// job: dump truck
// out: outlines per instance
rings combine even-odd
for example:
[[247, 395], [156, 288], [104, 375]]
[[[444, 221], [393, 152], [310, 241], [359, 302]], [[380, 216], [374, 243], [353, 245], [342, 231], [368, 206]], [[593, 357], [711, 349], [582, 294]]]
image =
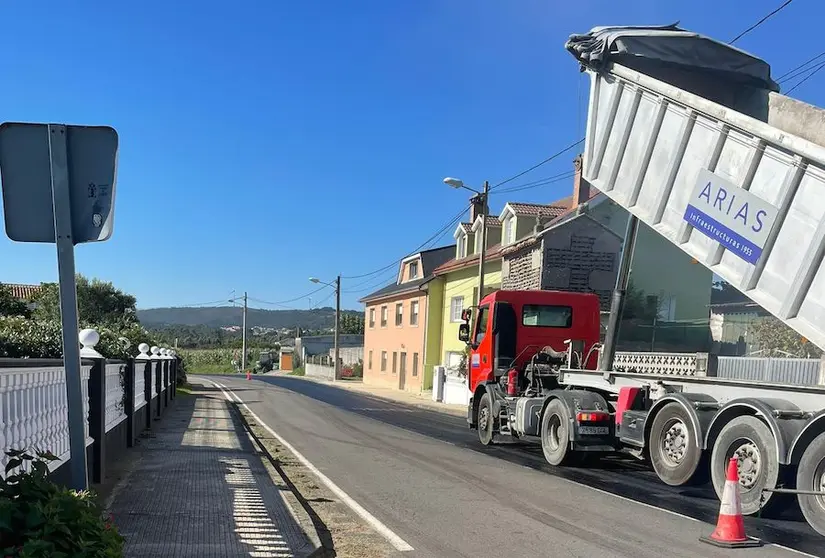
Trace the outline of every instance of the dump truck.
[[698, 363], [696, 373], [687, 376], [615, 370], [613, 364], [618, 327], [638, 227], [643, 223], [822, 349], [825, 340], [825, 111], [780, 94], [766, 62], [734, 47], [674, 26], [658, 27], [600, 27], [570, 38], [565, 46], [591, 80], [581, 176], [629, 214], [605, 340], [600, 342], [599, 302], [595, 294], [554, 291], [498, 291], [484, 297], [476, 308], [466, 312], [458, 336], [469, 344], [468, 381], [471, 396], [466, 419], [483, 445], [509, 438], [540, 444], [550, 465], [585, 464], [592, 458], [619, 451], [649, 462], [660, 480], [674, 486], [711, 481], [721, 498], [728, 460], [737, 458], [743, 514], [769, 514], [796, 498], [808, 524], [825, 536], [825, 388], [715, 378], [710, 363]]

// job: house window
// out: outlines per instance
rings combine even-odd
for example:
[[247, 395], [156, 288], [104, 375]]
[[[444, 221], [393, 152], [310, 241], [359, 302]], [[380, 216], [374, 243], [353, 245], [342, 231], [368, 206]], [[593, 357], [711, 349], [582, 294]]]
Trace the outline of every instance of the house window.
[[475, 253], [480, 254], [482, 250], [481, 251], [480, 245], [481, 247], [481, 239], [482, 235], [480, 229], [475, 235]]
[[512, 242], [511, 236], [513, 225], [513, 220], [511, 217], [507, 217], [504, 221], [502, 244], [508, 244]]
[[373, 356], [373, 351], [370, 350], [368, 354], [368, 370], [372, 370]]
[[411, 262], [409, 265], [409, 279], [416, 279], [418, 276], [418, 262]]
[[466, 235], [462, 235], [458, 237], [457, 246], [457, 258], [462, 258], [466, 257], [467, 253], [467, 239]]
[[374, 328], [375, 324], [375, 308], [370, 308], [369, 313], [369, 326], [370, 328]]
[[419, 305], [419, 301], [412, 301], [411, 304], [410, 321], [410, 325], [414, 326], [418, 326]]
[[403, 323], [403, 303], [397, 303], [395, 309], [395, 325], [400, 327]]
[[388, 314], [388, 307], [385, 305], [381, 307], [381, 320], [380, 325], [381, 327], [385, 327], [387, 326]]
[[381, 356], [380, 371], [382, 372], [386, 372], [387, 366], [387, 354], [386, 350], [381, 352]]
[[392, 372], [393, 374], [397, 374], [397, 368], [398, 354], [397, 352], [393, 352], [392, 359]]
[[413, 378], [418, 376], [419, 354], [417, 353], [413, 353], [412, 362], [412, 374]]
[[403, 377], [406, 373], [406, 365], [407, 353], [405, 352], [401, 352], [400, 355], [400, 371]]
[[450, 310], [450, 314], [451, 322], [460, 322], [462, 318], [462, 314], [464, 307], [464, 297], [462, 296], [451, 297]]

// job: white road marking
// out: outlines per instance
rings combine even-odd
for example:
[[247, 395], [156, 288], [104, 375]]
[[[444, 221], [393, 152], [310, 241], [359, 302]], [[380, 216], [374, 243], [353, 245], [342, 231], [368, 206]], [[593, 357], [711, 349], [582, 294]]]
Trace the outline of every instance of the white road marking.
[[[682, 514], [668, 509], [659, 507], [632, 499], [562, 477], [554, 476], [556, 479], [606, 495], [623, 501], [666, 513], [680, 518], [702, 523], [699, 519]], [[289, 449], [329, 487], [334, 492], [340, 489], [312, 465], [301, 455], [267, 425], [260, 420], [255, 413], [232, 392], [233, 396], [241, 403], [260, 424], [285, 446]], [[819, 558], [821, 557], [775, 543], [767, 543], [770, 546], [810, 558]], [[395, 546], [399, 550], [413, 550], [410, 546], [391, 531], [384, 526], [387, 531], [408, 547], [402, 549]], [[352, 502], [366, 514], [380, 525], [382, 524], [353, 500]], [[420, 433], [404, 427], [393, 425], [395, 427], [420, 436], [424, 436]], [[519, 456], [532, 458], [544, 462], [540, 458], [526, 453], [518, 452]], [[483, 451], [467, 447], [469, 450], [484, 456], [493, 457]], [[430, 438], [436, 441], [459, 447], [456, 443], [434, 438]], [[354, 511], [371, 524], [373, 523], [347, 502]], [[505, 453], [517, 453], [511, 448], [499, 448]], [[522, 467], [535, 472], [542, 472], [528, 465], [522, 465]], [[373, 525], [378, 530], [386, 537], [385, 533]], [[348, 500], [352, 499], [341, 491]], [[394, 540], [388, 539], [395, 547]], [[216, 383], [217, 387], [223, 388]], [[346, 498], [342, 498], [346, 503]]]
[[337, 496], [344, 503], [386, 539], [397, 551], [412, 551], [414, 548], [364, 508], [318, 469], [289, 443], [256, 415], [230, 388], [208, 379], [213, 384], [223, 392], [228, 401], [233, 402], [232, 397], [249, 412], [256, 422], [285, 447], [308, 469]]

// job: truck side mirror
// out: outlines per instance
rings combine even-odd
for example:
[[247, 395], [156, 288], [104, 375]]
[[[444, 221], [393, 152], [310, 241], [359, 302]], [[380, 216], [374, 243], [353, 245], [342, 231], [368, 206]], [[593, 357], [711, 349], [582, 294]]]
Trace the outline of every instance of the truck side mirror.
[[468, 323], [459, 323], [458, 339], [461, 341], [466, 343], [469, 342], [470, 336], [470, 327]]

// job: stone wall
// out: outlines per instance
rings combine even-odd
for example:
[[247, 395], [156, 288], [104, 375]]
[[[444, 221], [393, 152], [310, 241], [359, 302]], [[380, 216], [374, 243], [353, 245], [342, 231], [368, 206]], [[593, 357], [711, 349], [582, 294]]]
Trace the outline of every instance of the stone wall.
[[541, 244], [539, 243], [529, 247], [525, 248], [511, 255], [505, 256], [502, 263], [502, 290], [537, 290], [541, 288]]

